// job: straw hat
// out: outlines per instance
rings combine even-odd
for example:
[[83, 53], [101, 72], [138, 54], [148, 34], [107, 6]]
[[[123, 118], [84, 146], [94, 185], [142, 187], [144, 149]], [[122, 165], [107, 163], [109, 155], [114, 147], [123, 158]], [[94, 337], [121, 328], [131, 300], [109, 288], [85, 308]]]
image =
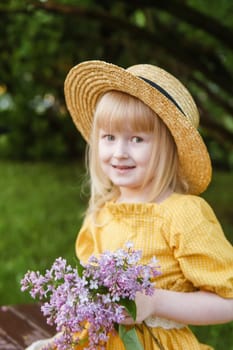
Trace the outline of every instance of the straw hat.
[[88, 143], [92, 125], [93, 115], [99, 98], [106, 92], [110, 90], [118, 90], [129, 94], [138, 98], [151, 108], [163, 121], [166, 124], [174, 138], [178, 150], [180, 175], [185, 178], [189, 185], [189, 193], [194, 194], [199, 194], [206, 189], [211, 179], [211, 163], [209, 155], [205, 145], [197, 129], [199, 122], [199, 114], [194, 101], [190, 94], [180, 81], [164, 70], [156, 66], [145, 64], [141, 64], [132, 66], [127, 69], [102, 61], [93, 60], [81, 63], [71, 69], [66, 78], [65, 83], [65, 92], [66, 104], [76, 126]]

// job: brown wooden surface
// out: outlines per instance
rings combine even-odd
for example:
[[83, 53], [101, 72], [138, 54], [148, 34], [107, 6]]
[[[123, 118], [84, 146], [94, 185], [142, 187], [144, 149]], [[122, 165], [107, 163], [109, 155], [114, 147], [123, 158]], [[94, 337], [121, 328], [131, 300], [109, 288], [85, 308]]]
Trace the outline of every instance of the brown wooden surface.
[[40, 310], [40, 306], [37, 304], [27, 304], [29, 305], [6, 306], [0, 306], [0, 350], [19, 350], [24, 349], [33, 342], [33, 341], [50, 337], [56, 333], [55, 329], [50, 326], [46, 324], [46, 319], [42, 314]]

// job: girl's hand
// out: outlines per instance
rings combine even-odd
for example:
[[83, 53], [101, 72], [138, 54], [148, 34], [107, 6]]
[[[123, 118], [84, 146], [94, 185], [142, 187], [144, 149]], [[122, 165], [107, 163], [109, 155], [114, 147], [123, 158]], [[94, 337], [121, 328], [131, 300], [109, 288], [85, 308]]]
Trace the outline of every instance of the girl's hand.
[[153, 314], [153, 298], [150, 296], [138, 292], [136, 295], [135, 301], [137, 309], [137, 313], [136, 320], [133, 320], [131, 316], [126, 312], [126, 316], [125, 320], [121, 322], [122, 324], [127, 325], [135, 324], [135, 323], [139, 324], [141, 323], [147, 318]]
[[46, 348], [47, 349], [55, 349], [54, 342], [55, 339], [61, 335], [61, 333], [58, 333], [54, 336], [50, 338], [39, 340], [34, 342], [29, 346], [24, 350], [42, 350]]

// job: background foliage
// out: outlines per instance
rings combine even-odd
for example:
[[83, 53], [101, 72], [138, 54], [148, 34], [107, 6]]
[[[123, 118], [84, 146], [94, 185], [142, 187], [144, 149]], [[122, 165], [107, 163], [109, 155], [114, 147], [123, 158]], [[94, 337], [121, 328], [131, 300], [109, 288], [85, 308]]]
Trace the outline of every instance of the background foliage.
[[[47, 268], [59, 254], [72, 262], [74, 255], [74, 241], [82, 219], [81, 215], [86, 205], [86, 197], [80, 197], [80, 176], [83, 172], [83, 156], [84, 142], [78, 135], [66, 109], [63, 92], [63, 83], [66, 75], [72, 66], [84, 60], [101, 59], [126, 67], [138, 63], [151, 63], [163, 67], [179, 78], [191, 91], [198, 105], [201, 117], [200, 130], [208, 146], [215, 170], [222, 169], [214, 175], [212, 184], [204, 195], [216, 211], [229, 240], [233, 243], [232, 216], [233, 120], [233, 2], [229, 0], [127, 0], [0, 0], [0, 171], [0, 198], [0, 296], [1, 304], [30, 301], [19, 290], [19, 282], [26, 270]], [[233, 323], [225, 325], [194, 328], [200, 339], [219, 349], [233, 350], [232, 337]], [[79, 163], [72, 163], [75, 158]], [[70, 163], [62, 163], [66, 159]]]
[[144, 62], [160, 65], [180, 78], [189, 88], [197, 101], [201, 116], [201, 131], [206, 141], [215, 165], [231, 169], [233, 162], [232, 150], [233, 120], [233, 50], [233, 4], [231, 0], [172, 0], [166, 1], [144, 0], [125, 1], [121, 0], [53, 0], [11, 0], [0, 2], [0, 30], [1, 34], [0, 45], [0, 126], [2, 133], [0, 140], [0, 156], [21, 159], [69, 158], [79, 156], [83, 149], [83, 141], [78, 137], [70, 120], [64, 103], [63, 88], [64, 78], [71, 67], [81, 61], [91, 59], [103, 59], [126, 67], [135, 63]]

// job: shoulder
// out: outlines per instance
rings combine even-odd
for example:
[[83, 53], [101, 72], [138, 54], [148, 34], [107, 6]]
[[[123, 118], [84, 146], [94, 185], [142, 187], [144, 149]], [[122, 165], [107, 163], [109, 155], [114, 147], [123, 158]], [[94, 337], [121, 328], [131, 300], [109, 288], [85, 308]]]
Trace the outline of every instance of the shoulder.
[[204, 198], [198, 196], [192, 195], [174, 194], [167, 204], [164, 208], [164, 214], [167, 219], [167, 234], [172, 235], [185, 235], [187, 238], [195, 232], [195, 235], [214, 232], [219, 232], [222, 236], [222, 229], [220, 224], [212, 208]]
[[203, 216], [207, 218], [211, 218], [215, 217], [214, 211], [213, 210], [207, 201], [203, 198], [199, 196], [184, 194], [180, 194], [176, 193], [172, 195], [170, 199], [164, 207], [165, 210], [167, 214], [168, 215], [172, 217], [182, 216], [183, 217], [198, 216]]

